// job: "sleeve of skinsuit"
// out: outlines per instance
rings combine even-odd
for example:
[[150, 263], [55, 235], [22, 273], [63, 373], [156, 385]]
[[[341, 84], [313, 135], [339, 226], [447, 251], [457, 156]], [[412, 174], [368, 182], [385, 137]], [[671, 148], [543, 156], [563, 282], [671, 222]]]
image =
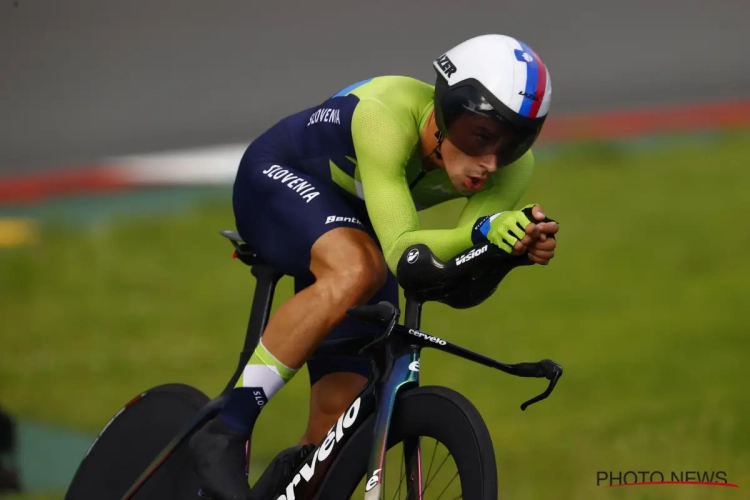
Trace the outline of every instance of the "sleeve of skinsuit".
[[[374, 99], [363, 99], [355, 110], [352, 122], [352, 131], [365, 201], [370, 218], [383, 250], [386, 261], [391, 271], [395, 273], [398, 262], [405, 249], [416, 243], [426, 244], [439, 259], [445, 260], [473, 245], [471, 235], [473, 224], [478, 216], [470, 220], [473, 213], [508, 206], [508, 201], [501, 202], [494, 199], [497, 194], [505, 192], [501, 186], [485, 193], [464, 209], [458, 226], [452, 229], [420, 230], [417, 212], [411, 196], [405, 172], [405, 166], [419, 143], [418, 131], [402, 124], [385, 105]], [[518, 202], [515, 188], [509, 190], [515, 198], [512, 203]], [[525, 182], [517, 182], [518, 186], [525, 186]], [[494, 190], [495, 196], [488, 193]]]

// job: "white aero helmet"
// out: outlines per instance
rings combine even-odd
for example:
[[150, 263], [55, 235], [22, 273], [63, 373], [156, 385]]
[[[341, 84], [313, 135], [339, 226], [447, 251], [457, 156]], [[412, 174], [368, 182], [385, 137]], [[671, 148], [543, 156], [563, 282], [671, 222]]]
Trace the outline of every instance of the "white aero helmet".
[[[540, 57], [524, 42], [505, 35], [491, 34], [472, 38], [451, 49], [433, 62], [437, 75], [434, 103], [436, 121], [440, 132], [459, 149], [470, 156], [496, 154], [498, 166], [504, 166], [514, 162], [529, 150], [539, 135], [548, 113], [551, 97], [551, 84], [549, 72]], [[500, 124], [490, 132], [476, 120], [466, 119], [472, 113], [486, 116]]]

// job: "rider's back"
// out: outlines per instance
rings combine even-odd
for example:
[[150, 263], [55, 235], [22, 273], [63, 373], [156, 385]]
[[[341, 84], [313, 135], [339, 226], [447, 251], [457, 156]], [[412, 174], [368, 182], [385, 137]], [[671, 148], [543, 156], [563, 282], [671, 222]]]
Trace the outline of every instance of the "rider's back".
[[[434, 91], [434, 87], [411, 77], [399, 76], [380, 76], [353, 84], [314, 106], [285, 117], [272, 126], [249, 146], [239, 170], [247, 169], [264, 161], [271, 161], [288, 165], [319, 180], [333, 183], [351, 195], [363, 199], [359, 174], [355, 171], [357, 164], [357, 149], [355, 145], [363, 142], [377, 140], [379, 136], [397, 134], [403, 138], [396, 147], [408, 146], [410, 150], [398, 153], [415, 157], [407, 160], [407, 177], [416, 177], [421, 169], [418, 152], [419, 132], [429, 116]], [[360, 126], [352, 126], [356, 120]]]

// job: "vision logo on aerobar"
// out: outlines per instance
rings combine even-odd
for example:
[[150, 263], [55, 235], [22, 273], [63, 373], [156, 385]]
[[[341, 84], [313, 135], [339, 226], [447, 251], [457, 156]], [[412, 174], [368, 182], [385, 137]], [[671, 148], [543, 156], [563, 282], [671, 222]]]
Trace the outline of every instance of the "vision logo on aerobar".
[[455, 260], [457, 266], [462, 264], [470, 260], [483, 253], [487, 250], [488, 246], [484, 244], [484, 246], [478, 249], [473, 249], [469, 252], [456, 258]]
[[287, 170], [278, 165], [275, 165], [261, 172], [271, 178], [279, 181], [295, 191], [308, 203], [313, 199], [320, 194], [315, 187], [298, 176], [291, 173]]
[[308, 484], [315, 474], [317, 464], [325, 462], [330, 457], [334, 446], [342, 440], [345, 436], [345, 430], [349, 429], [356, 422], [361, 403], [361, 398], [357, 398], [331, 429], [322, 443], [315, 452], [312, 459], [308, 459], [308, 461], [294, 477], [290, 483], [286, 486], [285, 492], [275, 500], [296, 500], [295, 489], [302, 481]]

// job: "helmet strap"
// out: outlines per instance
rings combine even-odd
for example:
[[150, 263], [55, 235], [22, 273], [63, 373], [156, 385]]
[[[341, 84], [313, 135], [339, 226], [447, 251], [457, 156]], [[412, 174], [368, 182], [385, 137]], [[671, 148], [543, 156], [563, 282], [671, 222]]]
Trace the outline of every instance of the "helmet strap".
[[441, 131], [439, 130], [435, 132], [435, 137], [436, 137], [438, 141], [436, 146], [432, 152], [431, 154], [434, 154], [438, 160], [442, 160], [442, 155], [440, 151], [440, 150], [444, 137]]

